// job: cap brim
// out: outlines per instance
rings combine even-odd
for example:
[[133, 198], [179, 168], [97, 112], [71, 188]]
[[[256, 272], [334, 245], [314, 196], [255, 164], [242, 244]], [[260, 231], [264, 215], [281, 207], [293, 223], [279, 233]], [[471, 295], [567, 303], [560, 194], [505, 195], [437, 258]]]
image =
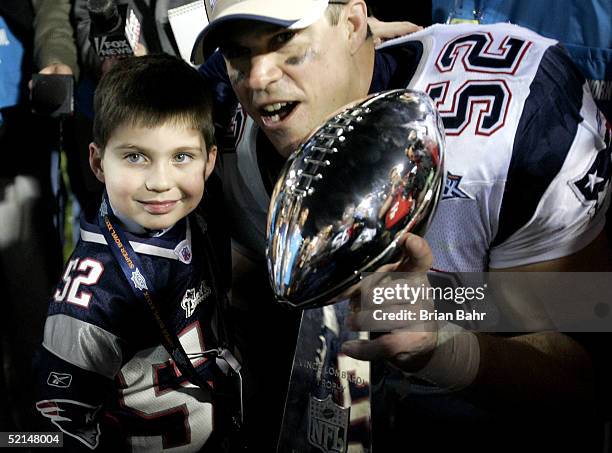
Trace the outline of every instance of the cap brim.
[[290, 27], [298, 20], [285, 20], [264, 16], [245, 14], [236, 14], [225, 16], [216, 20], [205, 27], [197, 37], [192, 50], [190, 59], [193, 64], [198, 65], [203, 63], [205, 59], [209, 57], [219, 46], [219, 30], [229, 23], [241, 20], [252, 21], [262, 23], [266, 23], [283, 27]]
[[247, 0], [232, 2], [226, 5], [222, 5], [220, 0], [215, 8], [218, 8], [217, 15], [213, 12], [211, 21], [200, 33], [195, 42], [191, 57], [192, 63], [197, 64], [202, 63], [205, 58], [211, 55], [219, 45], [219, 30], [228, 24], [239, 20], [265, 23], [290, 28], [304, 28], [312, 24], [321, 17], [329, 4], [329, 0], [306, 0], [291, 2], [284, 0]]

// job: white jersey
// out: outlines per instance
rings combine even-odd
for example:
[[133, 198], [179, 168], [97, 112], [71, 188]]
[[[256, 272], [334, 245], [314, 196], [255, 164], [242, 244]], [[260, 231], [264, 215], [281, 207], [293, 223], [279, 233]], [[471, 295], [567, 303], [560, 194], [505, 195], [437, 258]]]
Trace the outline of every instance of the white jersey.
[[[394, 53], [398, 66], [408, 54], [417, 68], [401, 86], [427, 92], [437, 105], [446, 129], [445, 191], [426, 238], [434, 251], [434, 268], [439, 270], [473, 272], [531, 264], [570, 255], [588, 245], [603, 229], [610, 190], [610, 149], [606, 148], [604, 119], [596, 108], [584, 80], [555, 41], [511, 24], [464, 25], [436, 25], [406, 37], [387, 42], [377, 51]], [[256, 152], [258, 129], [253, 120], [238, 111], [233, 122], [236, 141], [235, 153], [224, 155], [221, 171], [236, 242], [262, 259], [265, 252], [265, 231], [269, 197], [259, 170]], [[397, 80], [383, 85], [382, 89], [399, 88]]]
[[229, 216], [229, 223], [232, 229], [232, 245], [236, 247], [245, 255], [256, 261], [263, 260], [265, 255], [267, 216], [270, 200], [270, 196], [267, 192], [258, 166], [256, 142], [259, 129], [255, 122], [238, 107], [233, 120], [233, 125], [239, 138], [235, 148], [235, 153], [223, 153], [217, 164], [217, 169], [221, 174], [224, 195]]

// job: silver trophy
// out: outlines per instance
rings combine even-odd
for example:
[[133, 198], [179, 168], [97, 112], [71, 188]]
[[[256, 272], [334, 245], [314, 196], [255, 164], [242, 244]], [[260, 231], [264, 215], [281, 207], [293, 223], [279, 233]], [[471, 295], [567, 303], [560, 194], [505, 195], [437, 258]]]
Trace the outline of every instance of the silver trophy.
[[305, 310], [302, 318], [279, 444], [279, 452], [325, 452], [370, 451], [370, 383], [369, 363], [354, 360], [340, 353], [340, 344], [348, 339], [367, 338], [367, 333], [351, 332], [343, 322], [350, 309], [347, 294], [360, 280], [362, 273], [372, 271], [399, 258], [398, 240], [405, 231], [423, 235], [433, 215], [442, 188], [444, 149], [444, 136], [442, 122], [430, 98], [423, 93], [405, 89], [382, 92], [344, 110], [323, 124], [288, 160], [275, 187], [269, 211], [267, 260], [272, 287], [278, 301]]

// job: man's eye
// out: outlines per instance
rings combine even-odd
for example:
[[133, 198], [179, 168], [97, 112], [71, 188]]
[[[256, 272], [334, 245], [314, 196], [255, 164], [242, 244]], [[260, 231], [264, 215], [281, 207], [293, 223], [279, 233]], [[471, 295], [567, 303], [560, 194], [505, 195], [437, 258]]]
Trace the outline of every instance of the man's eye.
[[247, 47], [231, 46], [221, 47], [220, 49], [221, 53], [226, 59], [231, 60], [246, 57], [249, 51]]
[[125, 158], [128, 162], [133, 163], [140, 163], [144, 161], [144, 157], [141, 154], [137, 153], [130, 153], [125, 156]]
[[296, 34], [296, 32], [292, 31], [287, 31], [279, 33], [273, 37], [276, 44], [284, 44], [290, 41]]

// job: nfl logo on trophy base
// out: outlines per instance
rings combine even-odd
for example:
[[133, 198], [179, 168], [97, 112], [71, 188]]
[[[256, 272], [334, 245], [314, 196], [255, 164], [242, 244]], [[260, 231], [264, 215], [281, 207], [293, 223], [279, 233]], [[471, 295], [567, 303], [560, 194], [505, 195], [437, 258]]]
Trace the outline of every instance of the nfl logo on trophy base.
[[309, 443], [318, 448], [325, 453], [341, 453], [345, 452], [346, 447], [350, 412], [350, 408], [344, 408], [334, 403], [330, 394], [323, 400], [316, 398], [311, 395], [309, 407], [308, 435]]

